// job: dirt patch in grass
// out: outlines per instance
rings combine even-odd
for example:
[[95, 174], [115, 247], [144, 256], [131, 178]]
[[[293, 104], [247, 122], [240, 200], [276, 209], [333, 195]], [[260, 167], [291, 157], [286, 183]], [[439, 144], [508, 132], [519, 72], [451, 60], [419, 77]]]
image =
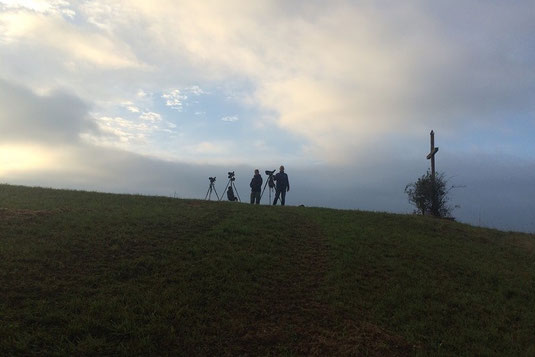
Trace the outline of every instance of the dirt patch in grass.
[[206, 205], [204, 201], [198, 200], [188, 200], [190, 201], [186, 201], [186, 205], [190, 207], [200, 208], [205, 206]]
[[513, 237], [510, 240], [511, 244], [517, 247], [524, 249], [528, 252], [533, 254], [534, 252], [535, 254], [535, 239], [533, 239], [533, 237], [525, 235], [521, 235]]
[[12, 209], [0, 208], [0, 220], [21, 219], [30, 219], [38, 217], [48, 216], [53, 214], [57, 211], [51, 210], [40, 210], [18, 209]]

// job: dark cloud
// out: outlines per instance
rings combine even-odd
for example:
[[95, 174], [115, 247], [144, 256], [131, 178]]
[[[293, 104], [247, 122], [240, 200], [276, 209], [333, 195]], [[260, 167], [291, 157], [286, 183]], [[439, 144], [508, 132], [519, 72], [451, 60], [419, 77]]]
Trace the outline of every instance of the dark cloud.
[[531, 232], [535, 232], [535, 185], [535, 160], [525, 160], [514, 157], [496, 157], [489, 155], [479, 154], [468, 156], [453, 155], [445, 160], [444, 164], [448, 173], [453, 176], [451, 181], [458, 185], [467, 186], [452, 191], [452, 200], [461, 207], [454, 212], [464, 221], [477, 225], [508, 230], [517, 230]]
[[80, 140], [79, 135], [83, 133], [98, 133], [97, 125], [90, 118], [88, 113], [90, 106], [75, 96], [59, 91], [46, 95], [40, 96], [25, 88], [0, 79], [0, 136], [4, 142], [19, 142], [60, 143], [74, 143]]

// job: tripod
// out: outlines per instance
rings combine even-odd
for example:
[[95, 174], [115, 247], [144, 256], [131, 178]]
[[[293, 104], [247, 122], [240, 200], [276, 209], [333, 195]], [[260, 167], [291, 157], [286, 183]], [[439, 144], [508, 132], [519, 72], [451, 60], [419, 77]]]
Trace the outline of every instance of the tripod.
[[210, 178], [210, 181], [209, 188], [206, 194], [205, 199], [206, 201], [206, 199], [210, 200], [211, 198], [212, 191], [214, 191], [218, 200], [220, 200], [216, 190], [214, 182], [215, 182], [215, 176], [214, 178]]
[[226, 192], [229, 187], [230, 186], [237, 197], [239, 202], [241, 202], [241, 200], [238, 192], [234, 182], [235, 181], [235, 177], [234, 176], [230, 177], [228, 182], [222, 195], [219, 199], [220, 202], [223, 198]]
[[[267, 185], [269, 185], [269, 200], [268, 204], [270, 205], [272, 201], [271, 199], [272, 191], [276, 190], [275, 189], [275, 185], [273, 179], [273, 174], [275, 170], [272, 172], [270, 172], [267, 180], [262, 191], [260, 201], [263, 196], [265, 190]], [[270, 171], [266, 171], [267, 174]]]

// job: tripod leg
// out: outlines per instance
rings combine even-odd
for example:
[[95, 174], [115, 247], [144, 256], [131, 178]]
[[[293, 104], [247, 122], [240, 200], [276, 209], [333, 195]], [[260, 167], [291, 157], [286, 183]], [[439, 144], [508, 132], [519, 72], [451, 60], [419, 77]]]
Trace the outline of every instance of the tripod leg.
[[231, 182], [230, 178], [226, 186], [225, 187], [225, 188], [222, 195], [219, 199], [219, 201], [221, 201], [225, 194], [229, 185]]
[[215, 186], [213, 186], [213, 190], [215, 193], [218, 200], [219, 200], [219, 197], [217, 192]]
[[268, 185], [268, 180], [266, 180], [266, 184], [265, 182], [264, 187], [261, 194], [260, 199], [261, 200], [262, 198], [267, 185]]
[[209, 196], [210, 191], [211, 193], [211, 187], [212, 189], [211, 185], [210, 185], [205, 197], [205, 200], [207, 200]]
[[238, 198], [239, 202], [241, 202], [241, 200], [235, 184], [236, 183], [232, 182], [232, 185], [236, 194]]

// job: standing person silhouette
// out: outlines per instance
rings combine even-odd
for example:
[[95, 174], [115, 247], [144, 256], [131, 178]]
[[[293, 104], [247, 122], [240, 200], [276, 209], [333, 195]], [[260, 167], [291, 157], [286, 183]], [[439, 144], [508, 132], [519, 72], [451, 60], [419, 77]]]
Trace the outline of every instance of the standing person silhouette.
[[290, 190], [289, 180], [288, 179], [288, 175], [284, 172], [285, 168], [281, 164], [279, 173], [277, 173], [274, 177], [275, 182], [276, 180], [276, 191], [275, 198], [273, 202], [273, 205], [277, 205], [276, 204], [280, 196], [281, 201], [281, 205], [284, 206], [285, 204], [285, 200], [286, 192]]
[[261, 189], [263, 181], [258, 169], [254, 169], [254, 176], [251, 181], [250, 186], [251, 188], [250, 203], [253, 204], [255, 203], [258, 204], [260, 203], [261, 193]]

